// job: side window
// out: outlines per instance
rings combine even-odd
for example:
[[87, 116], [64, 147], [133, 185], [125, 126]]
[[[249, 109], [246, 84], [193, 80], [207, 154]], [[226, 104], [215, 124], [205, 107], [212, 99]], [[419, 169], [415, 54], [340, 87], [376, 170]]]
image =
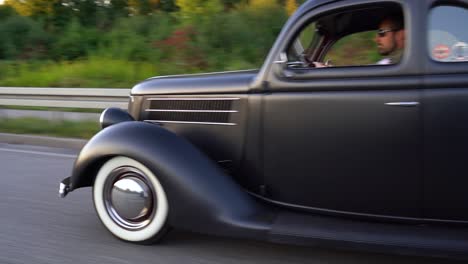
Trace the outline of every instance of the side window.
[[382, 65], [396, 64], [400, 62], [404, 52], [406, 34], [402, 9], [398, 4], [385, 2], [383, 3], [364, 6], [361, 5], [349, 10], [339, 10], [334, 13], [329, 12], [325, 15], [317, 17], [301, 29], [290, 43], [286, 52], [287, 58], [287, 68], [313, 68]]
[[376, 48], [376, 44], [374, 43], [375, 31], [365, 31], [367, 32], [356, 33], [342, 38], [335, 43], [327, 53], [324, 60], [330, 62], [328, 63], [336, 67], [345, 66], [354, 66], [371, 65], [383, 59]]
[[441, 62], [464, 62], [468, 61], [468, 31], [466, 27], [468, 24], [468, 9], [466, 8], [453, 6], [436, 6], [431, 11], [429, 18], [429, 54], [432, 59]]

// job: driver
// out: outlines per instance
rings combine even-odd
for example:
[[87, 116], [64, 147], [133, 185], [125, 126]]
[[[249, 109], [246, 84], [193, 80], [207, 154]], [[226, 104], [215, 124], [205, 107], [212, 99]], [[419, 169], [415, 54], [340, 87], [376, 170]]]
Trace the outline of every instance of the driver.
[[[374, 39], [377, 46], [378, 51], [380, 55], [385, 57], [376, 63], [378, 65], [386, 65], [399, 63], [403, 54], [405, 43], [405, 31], [404, 27], [403, 16], [399, 14], [394, 14], [388, 16], [383, 19], [379, 25], [379, 28]], [[328, 67], [333, 66], [328, 63], [316, 62], [312, 62], [313, 65], [318, 68]]]
[[402, 56], [405, 43], [405, 31], [404, 27], [403, 18], [401, 15], [393, 15], [387, 17], [383, 19], [379, 26], [375, 39], [377, 46], [379, 54], [386, 57], [375, 63], [381, 65], [395, 64], [400, 62]]

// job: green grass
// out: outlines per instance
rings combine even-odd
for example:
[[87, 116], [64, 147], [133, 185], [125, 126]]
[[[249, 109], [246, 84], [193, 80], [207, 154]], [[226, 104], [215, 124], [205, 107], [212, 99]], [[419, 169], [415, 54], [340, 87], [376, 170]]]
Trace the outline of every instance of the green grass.
[[48, 107], [28, 106], [10, 106], [0, 105], [0, 110], [3, 109], [22, 110], [26, 110], [47, 111], [54, 111], [67, 112], [88, 113], [102, 113], [104, 109], [96, 109], [76, 108], [72, 108], [52, 107]]
[[21, 61], [15, 62], [0, 62], [0, 66], [3, 70], [0, 74], [0, 86], [23, 87], [86, 87], [97, 88], [101, 87], [106, 88], [130, 88], [137, 83], [145, 79], [157, 75], [156, 68], [153, 64], [146, 62], [132, 62], [124, 60], [109, 59], [103, 58], [90, 58], [85, 60], [80, 60], [72, 62], [57, 62], [47, 61], [25, 62]]
[[42, 135], [63, 137], [76, 138], [89, 139], [100, 130], [99, 123], [92, 121], [82, 121], [78, 122], [72, 121], [50, 121], [38, 118], [18, 118], [12, 119], [4, 118], [0, 118], [0, 133], [28, 134], [33, 135]]

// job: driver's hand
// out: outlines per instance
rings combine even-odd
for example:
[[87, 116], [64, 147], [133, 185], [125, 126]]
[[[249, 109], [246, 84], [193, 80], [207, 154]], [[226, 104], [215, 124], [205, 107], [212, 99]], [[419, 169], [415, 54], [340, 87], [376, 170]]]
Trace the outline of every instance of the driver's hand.
[[325, 63], [319, 62], [312, 62], [315, 68], [321, 68], [328, 67], [332, 67], [332, 65], [331, 65], [329, 60], [328, 59]]
[[318, 68], [329, 67], [323, 63], [319, 62], [312, 62], [315, 68]]

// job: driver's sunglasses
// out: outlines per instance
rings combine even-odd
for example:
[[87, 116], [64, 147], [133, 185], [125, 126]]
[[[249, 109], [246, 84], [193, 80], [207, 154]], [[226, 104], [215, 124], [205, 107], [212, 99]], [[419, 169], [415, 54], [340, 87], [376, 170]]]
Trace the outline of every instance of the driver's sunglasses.
[[377, 32], [377, 36], [380, 37], [385, 37], [385, 36], [387, 32], [392, 32], [397, 30], [393, 29], [378, 29]]

